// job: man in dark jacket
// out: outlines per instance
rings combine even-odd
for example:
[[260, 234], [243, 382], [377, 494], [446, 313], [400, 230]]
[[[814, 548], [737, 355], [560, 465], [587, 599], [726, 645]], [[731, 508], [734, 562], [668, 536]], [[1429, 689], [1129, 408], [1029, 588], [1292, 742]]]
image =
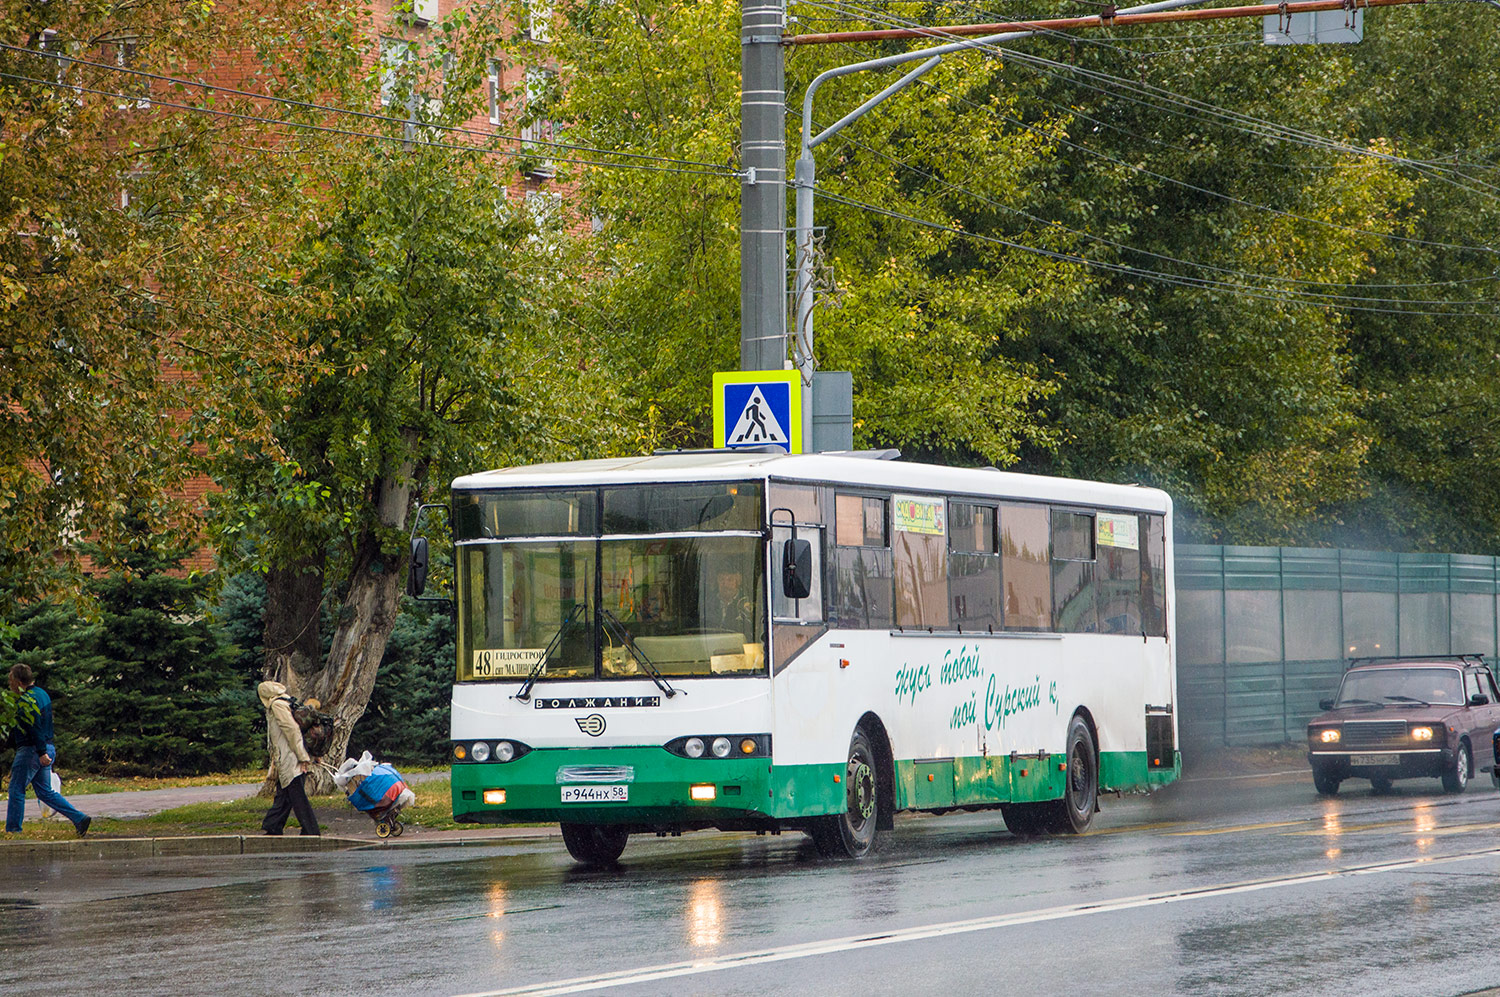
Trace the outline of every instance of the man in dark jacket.
[[15, 695], [28, 697], [36, 707], [36, 714], [19, 725], [11, 734], [12, 742], [16, 749], [9, 785], [9, 795], [5, 831], [18, 834], [22, 829], [27, 785], [31, 786], [40, 802], [66, 817], [73, 823], [79, 836], [86, 834], [92, 819], [76, 809], [59, 793], [52, 789], [52, 764], [57, 753], [53, 744], [53, 714], [50, 696], [42, 689], [34, 685], [32, 669], [24, 663], [11, 667], [9, 675], [10, 690]]

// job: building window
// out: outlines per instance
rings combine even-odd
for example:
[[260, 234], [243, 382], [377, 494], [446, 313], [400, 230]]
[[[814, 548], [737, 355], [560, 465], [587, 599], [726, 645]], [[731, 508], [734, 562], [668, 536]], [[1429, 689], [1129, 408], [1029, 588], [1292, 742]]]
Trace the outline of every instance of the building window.
[[543, 68], [528, 67], [525, 76], [525, 101], [521, 133], [523, 160], [523, 172], [534, 177], [550, 177], [555, 175], [555, 166], [547, 154], [551, 143], [555, 141], [553, 122], [548, 115], [552, 92], [556, 84], [556, 73]]
[[527, 6], [528, 20], [528, 35], [533, 42], [542, 43], [548, 43], [551, 39], [550, 29], [553, 12], [551, 0], [528, 0]]
[[500, 60], [492, 59], [487, 61], [486, 92], [488, 111], [488, 121], [493, 125], [499, 125], [501, 112], [501, 85], [502, 73]]
[[414, 46], [412, 42], [400, 38], [381, 37], [380, 42], [380, 102], [382, 106], [389, 106], [395, 103], [401, 91], [410, 90], [410, 80], [402, 78], [408, 65], [414, 57]]

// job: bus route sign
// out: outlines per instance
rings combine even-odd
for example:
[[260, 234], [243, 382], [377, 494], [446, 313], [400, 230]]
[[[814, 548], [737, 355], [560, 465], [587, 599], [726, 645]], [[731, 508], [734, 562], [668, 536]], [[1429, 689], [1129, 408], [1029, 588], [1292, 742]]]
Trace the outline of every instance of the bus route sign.
[[791, 453], [802, 453], [802, 393], [799, 371], [758, 371], [716, 372], [713, 376], [714, 447], [734, 449], [775, 445]]

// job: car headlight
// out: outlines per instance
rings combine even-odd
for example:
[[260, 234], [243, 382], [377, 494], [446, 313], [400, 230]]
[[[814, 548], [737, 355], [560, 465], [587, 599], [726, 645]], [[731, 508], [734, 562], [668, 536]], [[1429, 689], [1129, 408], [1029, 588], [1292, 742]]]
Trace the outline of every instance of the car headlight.
[[1334, 728], [1330, 728], [1322, 730], [1319, 736], [1322, 743], [1326, 744], [1339, 742], [1341, 738], [1341, 730]]
[[1413, 741], [1428, 741], [1432, 740], [1434, 733], [1433, 728], [1426, 726], [1411, 727], [1410, 734]]
[[683, 750], [686, 755], [691, 758], [700, 758], [704, 754], [705, 746], [703, 740], [697, 737], [691, 737], [683, 744]]
[[473, 743], [470, 754], [473, 760], [477, 762], [483, 762], [488, 760], [490, 756], [490, 747], [488, 743], [481, 741]]
[[725, 758], [729, 756], [731, 749], [731, 744], [728, 738], [723, 736], [714, 738], [711, 747], [712, 751], [715, 756], [719, 758]]

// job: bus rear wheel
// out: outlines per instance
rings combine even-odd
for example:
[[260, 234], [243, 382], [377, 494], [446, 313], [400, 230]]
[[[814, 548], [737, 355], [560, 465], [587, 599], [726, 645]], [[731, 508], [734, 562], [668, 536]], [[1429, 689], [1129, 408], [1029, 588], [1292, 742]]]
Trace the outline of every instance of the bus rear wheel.
[[1086, 832], [1091, 824], [1097, 804], [1099, 780], [1095, 742], [1088, 725], [1081, 717], [1075, 715], [1069, 726], [1067, 741], [1065, 784], [1063, 798], [1050, 804], [1052, 810], [1049, 829], [1055, 833], [1078, 834]]
[[815, 847], [821, 856], [862, 859], [872, 851], [875, 844], [879, 811], [877, 761], [870, 739], [862, 727], [855, 731], [851, 741], [843, 780], [846, 796], [844, 813], [817, 818], [810, 830]]
[[615, 863], [622, 854], [630, 833], [621, 827], [580, 824], [561, 823], [561, 832], [568, 851], [575, 860], [588, 865], [609, 865]]

